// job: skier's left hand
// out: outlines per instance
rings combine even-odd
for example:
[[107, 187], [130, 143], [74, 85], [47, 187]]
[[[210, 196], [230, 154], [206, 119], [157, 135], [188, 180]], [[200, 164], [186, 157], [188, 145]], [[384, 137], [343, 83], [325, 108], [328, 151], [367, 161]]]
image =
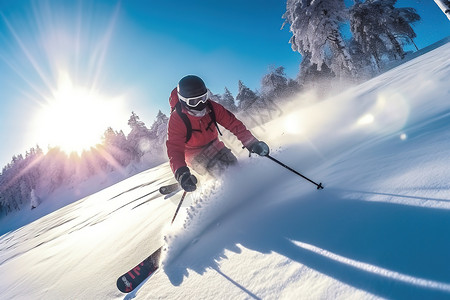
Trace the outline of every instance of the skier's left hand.
[[196, 188], [197, 180], [195, 176], [191, 174], [189, 168], [184, 166], [185, 167], [180, 167], [175, 173], [176, 180], [177, 180], [182, 188], [187, 192], [192, 192], [196, 190]]
[[261, 156], [267, 156], [269, 153], [270, 152], [269, 147], [265, 142], [261, 141], [257, 141], [250, 145], [249, 150], [251, 153], [255, 153]]

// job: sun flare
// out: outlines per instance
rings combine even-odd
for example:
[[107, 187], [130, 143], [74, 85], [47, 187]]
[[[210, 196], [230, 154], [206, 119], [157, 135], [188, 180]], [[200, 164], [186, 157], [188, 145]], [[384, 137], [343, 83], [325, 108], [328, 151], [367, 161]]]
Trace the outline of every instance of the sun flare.
[[121, 104], [122, 102], [120, 98], [107, 97], [102, 95], [97, 91], [80, 86], [74, 85], [66, 72], [60, 76], [57, 88], [53, 91], [52, 96], [47, 99], [37, 114], [33, 123], [34, 133], [38, 141], [46, 146], [59, 147], [67, 153], [76, 152], [80, 155], [83, 150], [87, 150], [101, 142], [101, 138], [108, 126], [113, 126], [120, 120], [126, 119], [126, 114]]
[[303, 127], [301, 121], [301, 117], [296, 114], [290, 114], [284, 118], [284, 129], [288, 134], [295, 135], [301, 134], [303, 131]]

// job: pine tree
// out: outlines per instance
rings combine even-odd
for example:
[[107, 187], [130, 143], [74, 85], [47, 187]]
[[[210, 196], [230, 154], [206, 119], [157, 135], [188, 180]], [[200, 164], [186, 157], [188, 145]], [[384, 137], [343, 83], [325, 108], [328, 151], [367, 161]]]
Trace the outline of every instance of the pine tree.
[[163, 113], [162, 113], [160, 109], [157, 115], [155, 121], [152, 125], [150, 130], [150, 134], [152, 138], [161, 141], [166, 139], [168, 122], [169, 118]]
[[14, 155], [12, 161], [5, 167], [0, 175], [0, 200], [2, 208], [6, 213], [10, 212], [14, 209], [19, 210], [25, 202], [27, 204], [30, 199], [30, 191], [39, 184], [40, 181], [44, 178], [41, 173], [40, 168], [41, 162], [44, 155], [41, 149], [37, 146], [26, 151], [25, 159], [22, 155]]
[[211, 92], [210, 93], [209, 98], [211, 99], [209, 100], [215, 101], [213, 102], [220, 103], [222, 105], [224, 105], [222, 98], [223, 97], [219, 94], [215, 94]]
[[102, 145], [104, 149], [114, 160], [113, 167], [118, 167], [117, 164], [121, 167], [127, 166], [133, 158], [132, 157], [132, 152], [129, 147], [126, 137], [123, 131], [118, 132], [114, 130], [110, 127], [108, 127], [104, 134], [102, 139], [103, 141]]
[[414, 8], [409, 7], [403, 8], [394, 8], [394, 15], [392, 27], [393, 27], [394, 37], [397, 39], [401, 39], [403, 44], [404, 43], [408, 44], [411, 43], [415, 46], [416, 50], [419, 50], [413, 39], [417, 36], [411, 25], [411, 24], [421, 20], [421, 18]]
[[284, 67], [280, 66], [281, 67], [276, 68], [272, 66], [269, 70], [269, 73], [264, 76], [261, 81], [261, 90], [263, 97], [270, 99], [275, 99], [280, 98], [286, 95], [288, 91], [288, 79], [284, 71]]
[[40, 203], [39, 199], [36, 194], [35, 189], [32, 189], [30, 193], [30, 199], [31, 209], [32, 209], [36, 208], [39, 204]]
[[146, 127], [144, 122], [140, 120], [139, 116], [133, 111], [128, 121], [128, 125], [131, 127], [132, 131], [148, 131], [147, 127]]
[[362, 52], [372, 57], [378, 70], [382, 68], [383, 57], [390, 59], [399, 59], [403, 58], [405, 54], [402, 44], [409, 43], [414, 43], [413, 39], [416, 35], [410, 24], [419, 20], [420, 17], [413, 8], [396, 8], [394, 6], [398, 0], [368, 0], [364, 2], [357, 0], [354, 5], [350, 8], [349, 14], [350, 18], [350, 27], [354, 40], [361, 45]]
[[68, 181], [68, 174], [65, 173], [65, 166], [68, 159], [66, 154], [58, 147], [54, 147], [49, 149], [47, 153], [39, 163], [39, 169], [40, 177], [39, 182], [41, 190], [46, 194], [48, 194], [52, 192], [63, 184]]
[[361, 45], [352, 37], [348, 44], [349, 47], [349, 51], [354, 60], [354, 62], [358, 70], [360, 70], [360, 77], [363, 77], [365, 74], [365, 77], [369, 78], [375, 75], [372, 60], [370, 56], [364, 53], [364, 52]]
[[303, 88], [312, 88], [318, 90], [322, 94], [326, 93], [331, 87], [330, 82], [335, 76], [331, 69], [324, 63], [320, 69], [317, 64], [311, 62], [311, 55], [308, 51], [303, 57], [300, 65], [299, 82]]
[[145, 152], [149, 151], [150, 147], [150, 143], [151, 135], [149, 129], [145, 125], [145, 123], [141, 121], [139, 117], [136, 113], [133, 112], [128, 121], [128, 124], [131, 128], [131, 132], [128, 134], [127, 139], [130, 146], [134, 153], [134, 159], [138, 159], [143, 156]]
[[287, 0], [286, 11], [282, 18], [286, 19], [284, 24], [290, 24], [290, 30], [293, 35], [290, 41], [293, 50], [298, 52], [303, 56], [308, 56], [309, 60], [309, 68], [316, 66], [317, 71], [321, 71], [324, 64], [339, 78], [350, 76], [356, 78], [357, 71], [340, 30], [340, 26], [347, 20], [347, 12], [343, 0]]
[[166, 152], [165, 142], [167, 139], [167, 131], [169, 119], [165, 114], [159, 111], [156, 117], [155, 121], [151, 127], [150, 131], [151, 139], [151, 150], [154, 159], [160, 160], [164, 157]]
[[226, 86], [225, 89], [224, 93], [221, 98], [221, 103], [222, 105], [233, 113], [237, 111], [237, 107], [235, 103], [235, 100], [232, 94]]
[[239, 111], [243, 111], [249, 108], [252, 104], [258, 100], [258, 97], [255, 92], [254, 92], [246, 86], [243, 82], [239, 80], [238, 84], [239, 86], [238, 90], [238, 94], [235, 99], [239, 101], [238, 107]]

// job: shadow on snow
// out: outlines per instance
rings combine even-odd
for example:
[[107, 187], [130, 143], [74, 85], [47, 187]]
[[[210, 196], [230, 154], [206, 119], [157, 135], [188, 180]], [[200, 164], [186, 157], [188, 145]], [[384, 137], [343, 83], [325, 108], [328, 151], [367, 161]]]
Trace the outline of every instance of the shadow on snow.
[[328, 188], [326, 190], [302, 196], [297, 199], [259, 203], [254, 198], [241, 205], [231, 218], [222, 215], [220, 227], [201, 233], [199, 242], [190, 246], [178, 258], [163, 268], [173, 285], [181, 285], [184, 277], [188, 277], [188, 268], [202, 275], [208, 269], [214, 269], [253, 298], [258, 297], [220, 271], [218, 261], [226, 258], [225, 249], [240, 253], [238, 245], [263, 253], [275, 252], [292, 260], [354, 287], [382, 297], [392, 298], [425, 299], [450, 298], [450, 292], [450, 237], [447, 231], [450, 226], [450, 210], [427, 208], [382, 202], [373, 202], [350, 199], [341, 191]]

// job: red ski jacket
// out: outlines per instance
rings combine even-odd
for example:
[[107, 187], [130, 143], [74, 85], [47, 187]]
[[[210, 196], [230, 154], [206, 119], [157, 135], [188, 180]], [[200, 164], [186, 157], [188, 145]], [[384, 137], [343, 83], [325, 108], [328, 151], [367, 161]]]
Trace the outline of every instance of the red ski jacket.
[[[167, 148], [167, 152], [171, 168], [174, 173], [181, 167], [186, 166], [190, 166], [193, 159], [207, 146], [213, 143], [217, 152], [224, 147], [224, 143], [218, 140], [218, 131], [214, 124], [210, 124], [212, 121], [208, 111], [204, 116], [198, 117], [191, 115], [187, 109], [183, 107], [182, 111], [187, 115], [192, 126], [192, 136], [186, 144], [187, 129], [185, 124], [179, 115], [174, 110], [170, 116], [168, 126], [168, 132], [166, 144]], [[221, 125], [235, 135], [242, 143], [246, 148], [257, 140], [245, 126], [242, 122], [235, 117], [236, 116], [218, 103], [208, 100], [211, 102], [216, 118], [217, 123]]]

